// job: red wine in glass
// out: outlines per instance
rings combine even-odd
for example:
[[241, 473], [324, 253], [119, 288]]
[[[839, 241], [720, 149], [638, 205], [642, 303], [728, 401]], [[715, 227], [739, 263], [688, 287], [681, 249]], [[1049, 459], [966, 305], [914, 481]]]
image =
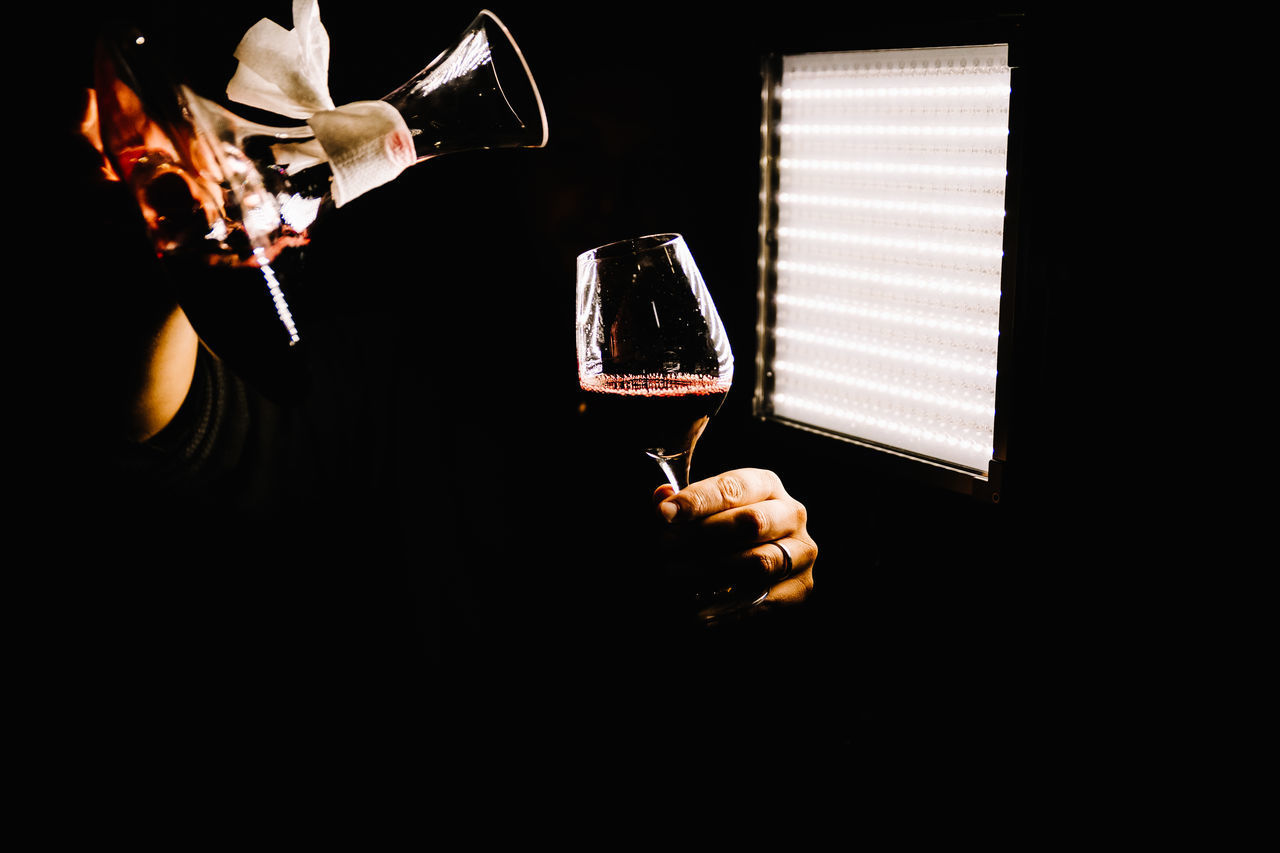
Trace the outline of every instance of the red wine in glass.
[[[598, 375], [582, 378], [581, 385], [585, 394], [587, 408], [609, 434], [611, 440], [642, 449], [661, 464], [664, 459], [684, 460], [683, 470], [676, 473], [676, 479], [687, 482], [688, 464], [693, 448], [711, 418], [718, 411], [730, 388], [730, 380], [719, 377], [688, 375], [641, 375]], [[680, 487], [685, 483], [673, 482], [673, 486]]]

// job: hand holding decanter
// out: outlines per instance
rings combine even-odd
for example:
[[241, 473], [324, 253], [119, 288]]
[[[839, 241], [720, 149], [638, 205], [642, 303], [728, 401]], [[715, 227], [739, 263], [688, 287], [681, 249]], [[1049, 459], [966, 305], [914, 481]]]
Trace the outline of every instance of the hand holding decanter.
[[546, 114], [528, 65], [506, 27], [491, 13], [483, 10], [455, 42], [409, 81], [382, 99], [335, 106], [327, 94], [328, 40], [314, 0], [295, 0], [293, 30], [264, 19], [248, 32], [236, 52], [241, 64], [227, 91], [229, 98], [306, 123], [274, 126], [248, 120], [176, 82], [155, 62], [149, 42], [138, 33], [103, 40], [94, 68], [103, 150], [117, 176], [132, 189], [159, 257], [175, 269], [180, 301], [207, 346], [251, 378], [306, 336], [294, 306], [305, 271], [302, 254], [313, 237], [313, 225], [326, 209], [344, 205], [393, 179], [406, 167], [446, 153], [483, 148], [542, 147], [548, 139]]

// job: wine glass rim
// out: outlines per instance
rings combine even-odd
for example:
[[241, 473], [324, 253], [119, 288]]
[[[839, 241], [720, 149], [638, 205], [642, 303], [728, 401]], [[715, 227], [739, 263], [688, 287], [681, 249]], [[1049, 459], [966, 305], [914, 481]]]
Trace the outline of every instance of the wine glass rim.
[[642, 252], [650, 251], [683, 242], [682, 234], [671, 232], [652, 234], [610, 242], [579, 254], [579, 260], [605, 260], [629, 256]]

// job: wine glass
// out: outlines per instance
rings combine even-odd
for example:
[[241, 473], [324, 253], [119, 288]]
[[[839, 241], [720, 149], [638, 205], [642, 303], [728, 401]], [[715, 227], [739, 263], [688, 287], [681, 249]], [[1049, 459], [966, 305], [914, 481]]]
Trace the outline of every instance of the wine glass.
[[340, 206], [394, 178], [404, 168], [444, 154], [477, 149], [545, 146], [549, 134], [545, 109], [526, 60], [508, 29], [493, 13], [483, 9], [455, 41], [410, 80], [377, 102], [364, 102], [321, 113], [343, 122], [330, 136], [360, 143], [334, 157], [314, 115], [304, 124], [278, 126], [250, 120], [178, 83], [146, 35], [130, 29], [104, 35], [99, 44], [94, 79], [103, 150], [115, 174], [132, 188], [158, 257], [173, 270], [179, 301], [207, 347], [267, 390], [281, 381], [272, 364], [290, 362], [305, 333], [296, 311], [305, 250], [315, 235], [313, 226], [326, 210]]
[[[577, 259], [577, 308], [576, 325], [579, 384], [587, 399], [587, 409], [607, 423], [610, 440], [621, 441], [654, 459], [668, 482], [678, 491], [688, 486], [693, 452], [711, 417], [717, 413], [731, 386], [734, 368], [732, 349], [719, 314], [687, 244], [680, 234], [666, 233], [619, 241], [584, 252]], [[723, 585], [694, 592], [695, 607], [701, 618], [711, 621], [763, 600], [763, 591]]]

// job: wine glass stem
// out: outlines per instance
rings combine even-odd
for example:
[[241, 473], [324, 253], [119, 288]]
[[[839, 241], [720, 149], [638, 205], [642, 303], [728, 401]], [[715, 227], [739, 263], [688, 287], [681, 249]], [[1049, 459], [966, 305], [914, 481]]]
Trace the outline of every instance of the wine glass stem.
[[656, 461], [668, 481], [677, 492], [688, 486], [689, 481], [691, 462], [691, 452], [684, 452], [676, 455], [665, 455], [651, 454]]

